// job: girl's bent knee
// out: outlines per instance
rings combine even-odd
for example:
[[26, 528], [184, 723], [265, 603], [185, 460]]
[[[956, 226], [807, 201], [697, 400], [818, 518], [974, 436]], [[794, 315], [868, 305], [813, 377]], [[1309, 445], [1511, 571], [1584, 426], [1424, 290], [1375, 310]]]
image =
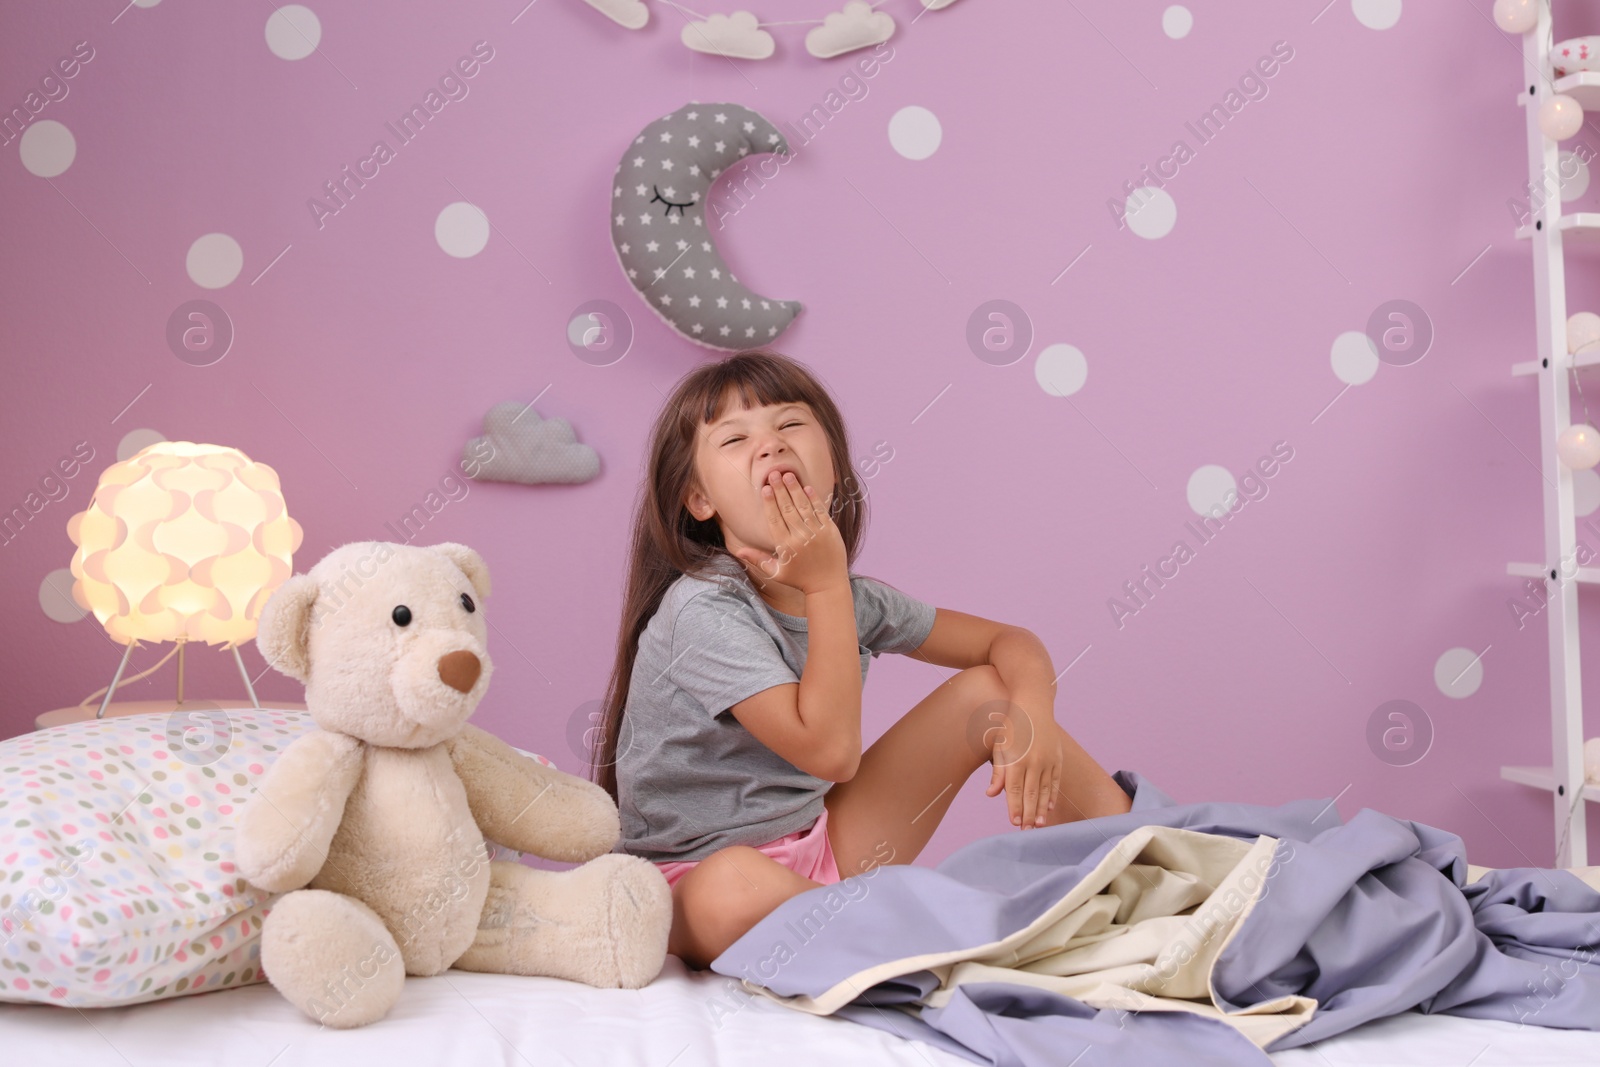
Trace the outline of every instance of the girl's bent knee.
[[747, 868], [750, 864], [769, 859], [757, 849], [746, 845], [730, 845], [722, 848], [713, 853], [697, 866], [696, 871], [706, 870], [716, 872], [711, 877], [718, 881], [730, 879], [741, 879], [740, 868]]
[[709, 856], [684, 875], [679, 884], [684, 890], [685, 907], [698, 926], [709, 927], [743, 914], [759, 896], [749, 871], [756, 864], [768, 858], [750, 846], [737, 845], [723, 848]]
[[704, 969], [717, 956], [758, 922], [775, 904], [758, 864], [774, 862], [756, 849], [743, 845], [726, 847], [706, 858], [685, 874], [676, 885], [676, 921], [684, 925], [681, 937], [674, 940], [686, 950], [685, 962], [697, 969]]
[[964, 669], [950, 680], [971, 694], [971, 699], [979, 703], [991, 700], [1009, 700], [1009, 690], [996, 668], [991, 664], [986, 663]]

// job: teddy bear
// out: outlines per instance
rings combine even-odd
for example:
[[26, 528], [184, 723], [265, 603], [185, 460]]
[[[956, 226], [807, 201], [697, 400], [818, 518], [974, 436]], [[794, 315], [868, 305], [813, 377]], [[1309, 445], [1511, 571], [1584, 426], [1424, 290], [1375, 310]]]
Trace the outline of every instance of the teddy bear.
[[[601, 786], [544, 765], [469, 722], [492, 675], [483, 603], [490, 591], [488, 568], [478, 553], [465, 545], [356, 542], [334, 549], [305, 574], [289, 577], [261, 609], [256, 644], [273, 667], [305, 684], [307, 710], [318, 727], [281, 751], [236, 819], [235, 860], [244, 879], [277, 896], [262, 925], [260, 964], [272, 986], [307, 1015], [331, 1027], [351, 1028], [383, 1019], [398, 998], [406, 975], [441, 975], [447, 968], [561, 978], [605, 988], [641, 988], [664, 966], [672, 909], [671, 891], [659, 870], [643, 858], [610, 851], [620, 836], [619, 811]], [[489, 860], [486, 841], [576, 866], [562, 871], [537, 870], [516, 862]]]

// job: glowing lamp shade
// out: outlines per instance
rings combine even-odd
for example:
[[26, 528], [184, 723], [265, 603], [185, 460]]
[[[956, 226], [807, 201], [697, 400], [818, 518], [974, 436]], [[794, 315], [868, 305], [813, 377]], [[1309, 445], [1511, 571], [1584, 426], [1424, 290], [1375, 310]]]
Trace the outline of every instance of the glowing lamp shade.
[[292, 555], [302, 542], [302, 527], [288, 514], [276, 471], [234, 448], [183, 441], [161, 441], [103, 471], [88, 507], [68, 520], [68, 535], [77, 547], [71, 562], [74, 601], [95, 615], [112, 639], [121, 644], [193, 640], [236, 647], [254, 637], [261, 609], [272, 592], [292, 575]]

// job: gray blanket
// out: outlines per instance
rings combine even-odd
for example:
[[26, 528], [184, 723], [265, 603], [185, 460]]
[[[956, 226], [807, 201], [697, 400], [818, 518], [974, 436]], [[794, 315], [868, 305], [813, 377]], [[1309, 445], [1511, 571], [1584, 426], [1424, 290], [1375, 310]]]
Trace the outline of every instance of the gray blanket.
[[1329, 798], [1296, 800], [1276, 807], [1220, 802], [1178, 804], [1134, 771], [1113, 776], [1134, 800], [1127, 814], [979, 839], [935, 866], [889, 865], [801, 894], [777, 908], [710, 964], [749, 991], [813, 1013], [834, 1015], [929, 1043], [979, 1063], [1028, 1067], [1072, 1063], [1091, 1049], [1102, 1050], [1094, 1063], [1271, 1065], [1267, 1053], [1334, 1036], [1371, 1019], [1410, 1010], [1600, 1031], [1600, 869], [1493, 869], [1471, 881], [1461, 838], [1437, 828], [1363, 809], [1345, 825]]

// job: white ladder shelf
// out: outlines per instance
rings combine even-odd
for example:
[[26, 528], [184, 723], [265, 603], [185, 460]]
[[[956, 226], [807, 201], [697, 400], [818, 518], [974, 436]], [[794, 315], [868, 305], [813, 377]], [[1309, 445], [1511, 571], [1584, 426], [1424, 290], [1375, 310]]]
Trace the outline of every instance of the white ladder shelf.
[[[1552, 763], [1549, 767], [1502, 766], [1500, 777], [1552, 793], [1557, 867], [1587, 866], [1587, 801], [1600, 802], [1600, 786], [1585, 784], [1577, 590], [1584, 584], [1600, 584], [1600, 567], [1578, 567], [1572, 472], [1560, 462], [1556, 449], [1558, 436], [1570, 423], [1569, 390], [1572, 368], [1600, 364], [1600, 351], [1575, 357], [1567, 354], [1567, 317], [1563, 240], [1600, 241], [1600, 213], [1561, 214], [1559, 144], [1544, 135], [1538, 125], [1539, 107], [1548, 96], [1565, 93], [1576, 98], [1585, 110], [1600, 112], [1600, 74], [1582, 72], [1551, 82], [1552, 14], [1550, 4], [1542, 4], [1536, 27], [1522, 36], [1526, 91], [1519, 91], [1517, 101], [1525, 110], [1530, 191], [1539, 190], [1540, 203], [1530, 197], [1530, 222], [1516, 230], [1516, 236], [1531, 241], [1535, 292], [1537, 359], [1512, 365], [1513, 375], [1538, 375], [1544, 518], [1544, 563], [1508, 563], [1507, 575], [1545, 580], [1550, 680]], [[1553, 177], [1557, 194], [1544, 195]]]

